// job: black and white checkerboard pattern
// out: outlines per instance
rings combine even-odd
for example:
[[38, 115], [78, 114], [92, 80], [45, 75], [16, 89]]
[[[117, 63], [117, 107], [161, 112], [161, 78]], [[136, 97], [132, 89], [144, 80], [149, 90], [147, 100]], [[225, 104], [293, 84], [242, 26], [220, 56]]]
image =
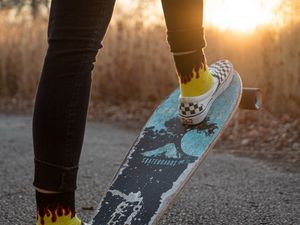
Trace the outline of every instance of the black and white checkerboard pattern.
[[209, 66], [209, 70], [215, 78], [216, 77], [219, 81], [219, 85], [223, 83], [231, 72], [233, 68], [232, 64], [227, 60], [220, 60], [215, 63]]
[[[217, 78], [219, 82], [218, 85], [219, 86], [225, 81], [230, 74], [233, 68], [232, 64], [227, 60], [220, 60], [209, 66], [209, 69], [212, 75]], [[204, 109], [204, 105], [200, 103], [194, 102], [181, 102], [179, 107], [179, 111], [182, 116], [184, 116], [188, 117], [197, 115], [201, 113]]]
[[193, 116], [198, 114], [202, 112], [203, 110], [203, 106], [202, 104], [194, 103], [181, 103], [180, 106], [180, 111], [181, 115], [188, 116]]

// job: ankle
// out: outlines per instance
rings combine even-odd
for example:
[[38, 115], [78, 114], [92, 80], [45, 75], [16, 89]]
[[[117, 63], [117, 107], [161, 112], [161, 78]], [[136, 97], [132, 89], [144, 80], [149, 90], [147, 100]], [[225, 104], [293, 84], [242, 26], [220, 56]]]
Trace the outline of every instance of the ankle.
[[175, 53], [173, 55], [177, 71], [177, 74], [179, 78], [179, 82], [182, 84], [185, 84], [189, 82], [194, 78], [199, 78], [200, 74], [200, 72], [203, 68], [204, 72], [207, 68], [207, 64], [206, 59], [204, 53], [205, 52], [201, 49], [202, 50], [197, 50], [189, 52]]
[[[50, 225], [54, 224], [61, 225], [80, 225], [81, 222], [76, 215], [75, 206], [75, 191], [69, 192], [57, 193], [53, 193], [53, 191], [49, 191], [44, 189], [37, 189], [36, 192], [37, 214], [37, 225]], [[42, 192], [38, 191], [41, 190]]]

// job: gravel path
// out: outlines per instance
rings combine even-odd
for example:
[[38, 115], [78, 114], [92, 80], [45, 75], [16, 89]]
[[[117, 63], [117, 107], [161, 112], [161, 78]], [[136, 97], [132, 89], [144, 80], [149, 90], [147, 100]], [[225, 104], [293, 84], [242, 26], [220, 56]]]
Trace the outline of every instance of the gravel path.
[[[268, 224], [287, 224], [300, 225], [300, 170], [287, 165], [277, 164], [231, 155], [227, 153], [216, 153], [210, 155], [185, 188], [171, 208], [162, 219], [160, 224], [193, 225], [241, 224], [245, 225]], [[33, 162], [31, 128], [31, 118], [27, 116], [0, 114], [0, 139], [1, 143], [0, 152], [0, 225], [34, 224], [35, 216], [34, 192], [32, 186]], [[88, 121], [87, 125], [78, 180], [77, 203], [77, 210], [80, 216], [88, 221], [94, 211], [85, 208], [96, 208], [99, 201], [109, 183], [111, 178], [134, 140], [138, 132], [117, 127], [112, 125]]]

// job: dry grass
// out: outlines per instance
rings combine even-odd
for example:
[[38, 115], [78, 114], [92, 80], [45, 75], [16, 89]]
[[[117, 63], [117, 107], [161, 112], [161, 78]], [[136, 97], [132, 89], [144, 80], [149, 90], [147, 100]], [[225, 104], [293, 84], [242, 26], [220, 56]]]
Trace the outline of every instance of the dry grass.
[[[137, 16], [135, 9], [129, 13], [120, 12], [121, 9], [117, 7], [104, 43], [104, 47], [98, 55], [96, 66], [93, 73], [93, 87], [91, 104], [96, 105], [108, 101], [112, 104], [118, 105], [122, 103], [142, 102], [148, 105], [153, 105], [166, 96], [177, 84], [173, 62], [165, 38], [165, 26], [160, 24], [149, 26], [143, 23], [143, 15]], [[221, 32], [208, 27], [206, 31], [208, 44], [206, 52], [209, 63], [220, 58], [227, 58], [231, 60], [242, 76], [245, 85], [259, 87], [263, 90], [265, 107], [277, 115], [287, 112], [292, 115], [299, 116], [300, 104], [300, 44], [300, 23], [291, 20], [289, 25], [280, 30], [272, 27], [262, 29], [253, 34], [244, 35], [230, 32]], [[47, 45], [46, 40], [47, 16], [40, 16], [34, 21], [22, 19], [12, 22], [8, 20], [8, 12], [1, 12], [0, 20], [0, 99], [10, 97], [33, 100]], [[134, 14], [135, 21], [131, 20]]]

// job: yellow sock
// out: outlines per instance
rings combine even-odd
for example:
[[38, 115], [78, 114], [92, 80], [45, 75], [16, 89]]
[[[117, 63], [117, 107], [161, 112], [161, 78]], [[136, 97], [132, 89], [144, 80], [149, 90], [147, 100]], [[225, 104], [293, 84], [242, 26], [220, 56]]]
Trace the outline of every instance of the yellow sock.
[[39, 214], [38, 217], [36, 225], [80, 225], [82, 224], [79, 218], [75, 215], [75, 216], [70, 213], [62, 212], [62, 215], [58, 215], [58, 213], [57, 211], [53, 213], [49, 210], [41, 217]]
[[209, 71], [209, 70], [203, 66], [199, 69], [198, 74], [193, 68], [192, 74], [192, 78], [188, 81], [183, 83], [179, 78], [181, 96], [186, 97], [192, 97], [201, 95], [205, 93], [212, 87], [213, 83], [213, 77]]
[[201, 95], [205, 93], [212, 87], [213, 83], [213, 77], [209, 71], [203, 49], [198, 50], [186, 53], [179, 53], [173, 54], [174, 59], [177, 71], [177, 74], [179, 78], [179, 84], [180, 88], [181, 96], [186, 97], [192, 97]]
[[37, 220], [36, 225], [81, 225], [81, 221], [77, 216], [75, 208], [75, 191], [66, 192], [60, 193], [53, 193], [49, 194], [43, 193], [36, 191], [37, 213]]

